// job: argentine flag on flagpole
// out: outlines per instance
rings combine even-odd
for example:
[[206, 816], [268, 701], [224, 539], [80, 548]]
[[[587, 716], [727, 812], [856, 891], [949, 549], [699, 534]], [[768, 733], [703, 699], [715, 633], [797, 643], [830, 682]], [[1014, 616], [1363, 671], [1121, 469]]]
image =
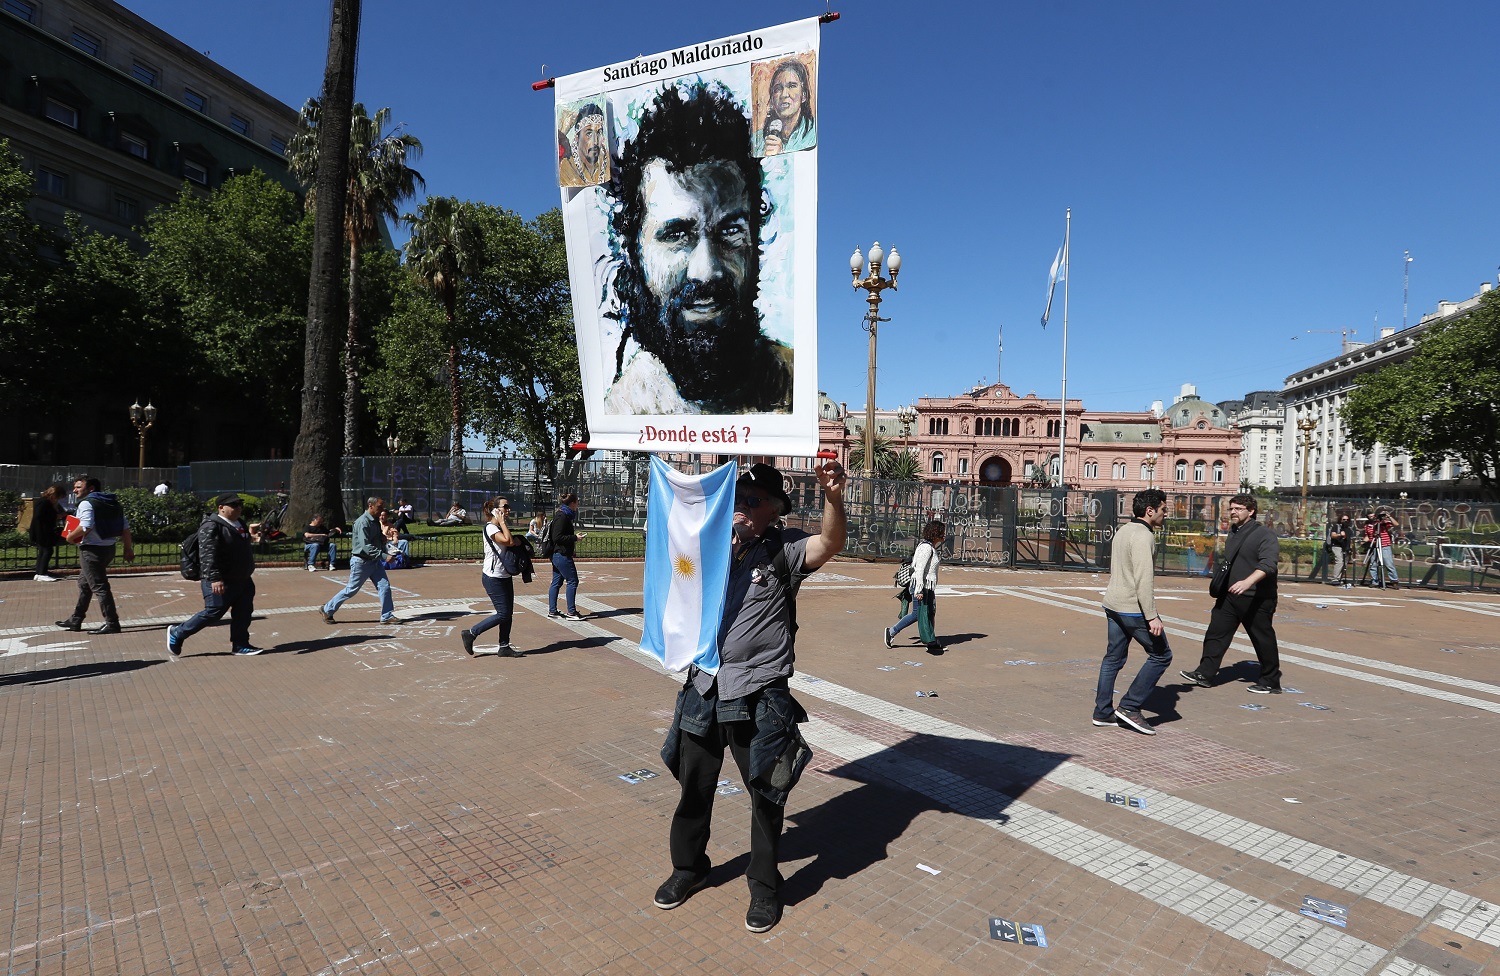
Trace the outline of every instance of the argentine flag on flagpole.
[[644, 629], [641, 647], [658, 657], [671, 672], [680, 672], [695, 664], [703, 671], [716, 674], [719, 664], [718, 632], [727, 588], [733, 532], [733, 512], [737, 465], [732, 461], [700, 477], [679, 472], [654, 454], [650, 459], [650, 471], [644, 589]]

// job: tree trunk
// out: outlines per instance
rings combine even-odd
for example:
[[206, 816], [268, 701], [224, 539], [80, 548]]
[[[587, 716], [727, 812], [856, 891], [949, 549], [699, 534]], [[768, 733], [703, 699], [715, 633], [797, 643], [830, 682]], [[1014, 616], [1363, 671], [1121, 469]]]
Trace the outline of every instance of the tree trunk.
[[337, 524], [344, 516], [340, 487], [339, 415], [337, 393], [337, 335], [333, 321], [339, 297], [350, 130], [361, 5], [361, 0], [333, 0], [318, 136], [319, 167], [315, 178], [316, 202], [312, 261], [305, 343], [301, 422], [293, 453], [290, 506], [286, 522], [294, 527], [306, 523], [315, 512], [327, 513]]
[[348, 319], [345, 354], [344, 429], [343, 452], [346, 457], [360, 456], [359, 429], [363, 407], [361, 392], [359, 387], [361, 346], [359, 303], [359, 269], [360, 249], [357, 243], [351, 241], [349, 245], [348, 307]]
[[[450, 344], [448, 359], [450, 390], [451, 424], [450, 465], [450, 485], [454, 493], [453, 504], [458, 498], [457, 492], [463, 488], [464, 462], [462, 405], [456, 344]], [[450, 320], [450, 332], [453, 325]]]

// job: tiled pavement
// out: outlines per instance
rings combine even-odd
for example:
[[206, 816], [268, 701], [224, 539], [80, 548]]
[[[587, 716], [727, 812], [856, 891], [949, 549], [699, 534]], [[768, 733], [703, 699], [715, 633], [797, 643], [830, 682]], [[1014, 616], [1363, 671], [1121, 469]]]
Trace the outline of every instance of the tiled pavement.
[[[654, 769], [677, 683], [639, 652], [639, 565], [584, 565], [580, 624], [544, 620], [545, 579], [522, 589], [514, 639], [527, 658], [465, 657], [456, 634], [485, 605], [475, 566], [436, 566], [394, 574], [403, 626], [381, 627], [370, 593], [350, 602], [330, 628], [312, 610], [341, 586], [341, 576], [272, 569], [258, 573], [257, 658], [231, 658], [222, 627], [195, 636], [181, 661], [166, 661], [163, 629], [201, 606], [195, 585], [165, 574], [116, 577], [124, 635], [65, 634], [50, 624], [71, 608], [73, 583], [0, 582], [0, 745], [7, 767], [0, 805], [0, 873], [14, 897], [0, 899], [0, 972], [101, 974], [712, 973], [1445, 974], [1500, 973], [1500, 851], [1497, 846], [1500, 606], [1493, 598], [1287, 586], [1278, 620], [1292, 694], [1246, 696], [1241, 662], [1212, 690], [1172, 680], [1195, 662], [1208, 604], [1198, 580], [1161, 581], [1176, 661], [1146, 709], [1160, 735], [1091, 727], [1088, 719], [1104, 626], [1096, 603], [1102, 576], [944, 568], [938, 624], [951, 650], [933, 658], [912, 642], [884, 649], [878, 633], [894, 616], [889, 567], [836, 562], [803, 587], [797, 693], [813, 718], [804, 729], [818, 756], [787, 807], [785, 920], [764, 936], [743, 930], [748, 812], [743, 794], [718, 799], [712, 885], [672, 912], [655, 910], [650, 897], [668, 870], [665, 838], [676, 785], [667, 774], [630, 784], [621, 774]], [[991, 940], [992, 917], [1044, 927], [1046, 948]], [[1298, 914], [1309, 894], [1348, 907], [1347, 929]]]

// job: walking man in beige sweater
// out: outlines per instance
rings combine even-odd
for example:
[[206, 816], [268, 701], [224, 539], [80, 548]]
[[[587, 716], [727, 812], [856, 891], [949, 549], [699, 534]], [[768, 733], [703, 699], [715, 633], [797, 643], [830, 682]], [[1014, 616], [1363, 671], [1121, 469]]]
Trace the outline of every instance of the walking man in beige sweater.
[[[1145, 735], [1156, 734], [1139, 710], [1172, 660], [1171, 650], [1154, 602], [1154, 531], [1162, 526], [1167, 511], [1166, 494], [1157, 488], [1137, 492], [1133, 500], [1133, 519], [1118, 529], [1111, 544], [1111, 575], [1102, 601], [1107, 621], [1108, 642], [1099, 673], [1092, 725], [1104, 727], [1122, 724]], [[1144, 646], [1148, 657], [1116, 708], [1114, 704], [1115, 678], [1124, 666], [1132, 639]]]

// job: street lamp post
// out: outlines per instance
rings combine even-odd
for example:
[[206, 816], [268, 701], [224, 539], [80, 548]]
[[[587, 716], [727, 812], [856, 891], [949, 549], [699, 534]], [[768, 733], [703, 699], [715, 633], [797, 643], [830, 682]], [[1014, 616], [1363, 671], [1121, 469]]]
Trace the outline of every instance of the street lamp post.
[[854, 288], [866, 290], [869, 307], [861, 325], [870, 334], [866, 412], [864, 438], [864, 461], [862, 475], [865, 480], [872, 480], [874, 475], [874, 459], [877, 340], [878, 323], [890, 320], [880, 318], [878, 314], [883, 290], [897, 288], [897, 279], [901, 265], [901, 258], [895, 247], [891, 249], [888, 264], [890, 278], [882, 277], [881, 268], [886, 261], [884, 253], [877, 240], [873, 245], [868, 256], [868, 273], [861, 279], [861, 274], [865, 269], [865, 257], [858, 248], [849, 259]]
[[1309, 416], [1298, 421], [1297, 426], [1301, 432], [1300, 445], [1302, 449], [1301, 507], [1304, 526], [1306, 525], [1308, 489], [1308, 470], [1309, 454], [1313, 441], [1312, 432], [1318, 424]]
[[1143, 463], [1147, 470], [1148, 474], [1148, 489], [1154, 488], [1154, 470], [1157, 463], [1158, 454], [1154, 452], [1150, 452], [1145, 457]]
[[158, 413], [157, 409], [149, 402], [144, 408], [139, 404], [138, 399], [128, 409], [130, 419], [138, 434], [139, 451], [138, 456], [138, 484], [144, 487], [144, 472], [146, 433], [153, 425]]

